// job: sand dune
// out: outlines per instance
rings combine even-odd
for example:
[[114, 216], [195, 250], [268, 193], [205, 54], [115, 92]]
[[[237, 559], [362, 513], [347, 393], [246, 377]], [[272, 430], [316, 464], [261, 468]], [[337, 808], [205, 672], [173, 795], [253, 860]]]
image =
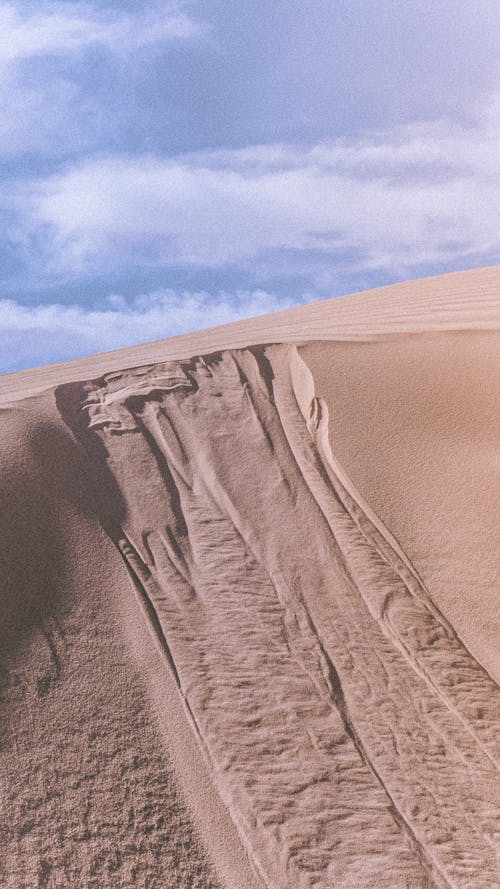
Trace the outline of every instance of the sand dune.
[[494, 367], [500, 269], [487, 269], [386, 288], [203, 333], [5, 377], [2, 383], [2, 525], [3, 665], [3, 885], [10, 887], [184, 887], [260, 889], [492, 889], [498, 885], [498, 731], [500, 720], [494, 574]]

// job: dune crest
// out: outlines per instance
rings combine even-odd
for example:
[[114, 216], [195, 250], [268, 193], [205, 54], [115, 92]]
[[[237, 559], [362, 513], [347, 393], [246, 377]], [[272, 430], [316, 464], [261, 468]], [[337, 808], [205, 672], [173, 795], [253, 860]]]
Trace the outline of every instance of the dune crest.
[[500, 265], [452, 273], [385, 286], [354, 294], [325, 300], [195, 332], [40, 367], [0, 375], [0, 403], [25, 397], [66, 382], [74, 382], [131, 367], [162, 362], [168, 359], [184, 359], [196, 354], [246, 347], [262, 342], [289, 343], [318, 341], [355, 342], [362, 343], [430, 332], [499, 330], [500, 324], [500, 304], [498, 298], [500, 283]]
[[102, 525], [123, 558], [167, 670], [171, 672], [218, 791], [236, 825], [252, 864], [267, 889], [325, 889], [334, 885], [340, 889], [491, 889], [495, 884], [494, 822], [495, 724], [498, 714], [498, 688], [442, 615], [402, 549], [360, 497], [335, 460], [329, 445], [327, 406], [316, 394], [312, 375], [293, 344], [233, 349], [111, 373], [92, 381], [64, 383], [55, 391], [59, 412], [90, 458], [96, 507]]

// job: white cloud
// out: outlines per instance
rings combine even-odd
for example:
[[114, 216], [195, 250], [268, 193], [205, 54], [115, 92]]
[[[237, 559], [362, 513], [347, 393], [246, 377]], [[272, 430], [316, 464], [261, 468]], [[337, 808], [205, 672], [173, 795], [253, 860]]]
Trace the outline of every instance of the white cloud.
[[27, 306], [13, 300], [0, 300], [0, 342], [2, 346], [0, 360], [0, 372], [8, 372], [23, 367], [52, 362], [79, 355], [89, 354], [174, 335], [278, 310], [297, 303], [260, 290], [210, 294], [206, 292], [179, 292], [165, 290], [139, 296], [129, 302], [119, 295], [110, 295], [105, 306], [97, 310], [78, 305], [63, 305], [59, 304]]
[[90, 160], [21, 190], [11, 199], [24, 217], [13, 236], [33, 250], [33, 239], [40, 235], [47, 272], [79, 275], [128, 265], [193, 265], [216, 268], [229, 264], [247, 265], [267, 259], [276, 262], [289, 251], [335, 257], [339, 252], [352, 255], [354, 263], [365, 269], [387, 269], [399, 275], [436, 263], [489, 259], [500, 247], [500, 180], [497, 173], [500, 150], [500, 113], [493, 102], [469, 129], [444, 122], [416, 125], [373, 135], [357, 141], [316, 145], [308, 148], [275, 145], [167, 159], [151, 157], [128, 158], [110, 157]]
[[38, 56], [73, 53], [97, 44], [115, 51], [130, 51], [146, 44], [169, 39], [183, 39], [200, 34], [200, 25], [180, 11], [166, 12], [162, 14], [141, 11], [140, 15], [112, 12], [87, 3], [46, 3], [38, 4], [36, 12], [24, 11], [21, 3], [0, 4], [0, 65], [28, 59]]
[[116, 106], [110, 114], [110, 96], [103, 99], [102, 91], [106, 76], [101, 70], [92, 86], [85, 81], [94, 68], [82, 71], [81, 64], [85, 51], [98, 47], [108, 63], [119, 61], [123, 78], [116, 100], [127, 104], [126, 89], [129, 78], [133, 79], [139, 51], [203, 36], [206, 28], [182, 11], [182, 3], [164, 3], [160, 12], [156, 3], [134, 14], [89, 3], [40, 2], [42, 3], [0, 3], [0, 156], [12, 158], [21, 153], [32, 152], [55, 157], [74, 150], [80, 155], [110, 133], [110, 118], [114, 119], [115, 128], [121, 124]]

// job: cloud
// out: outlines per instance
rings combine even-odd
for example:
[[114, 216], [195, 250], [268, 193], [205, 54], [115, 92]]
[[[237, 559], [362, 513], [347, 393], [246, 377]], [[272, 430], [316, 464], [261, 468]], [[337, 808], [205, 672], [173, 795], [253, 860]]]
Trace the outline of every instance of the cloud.
[[0, 66], [10, 63], [45, 55], [71, 54], [97, 45], [113, 51], [132, 51], [137, 47], [163, 40], [188, 38], [200, 34], [200, 26], [183, 12], [177, 11], [163, 13], [142, 11], [140, 15], [107, 10], [96, 5], [84, 3], [40, 3], [34, 11], [24, 11], [20, 3], [0, 4]]
[[343, 256], [359, 269], [384, 269], [400, 276], [433, 264], [486, 261], [500, 249], [500, 182], [497, 169], [500, 146], [500, 116], [498, 104], [492, 103], [469, 128], [444, 122], [407, 126], [366, 136], [362, 139], [309, 146], [272, 145], [186, 156], [171, 159], [148, 156], [96, 158], [71, 167], [63, 172], [11, 192], [11, 205], [19, 210], [19, 225], [10, 229], [19, 249], [38, 250], [37, 259], [50, 275], [97, 275], [104, 269], [181, 266], [212, 268], [286, 265], [289, 254], [319, 257], [330, 263]]
[[[500, 245], [500, 98], [494, 93], [485, 105], [478, 101], [498, 78], [499, 4], [489, 4], [484, 20], [469, 10], [443, 12], [445, 3], [403, 14], [396, 0], [384, 4], [384, 16], [364, 0], [345, 5], [320, 0], [312, 14], [294, 0], [285, 10], [259, 0], [254, 5], [130, 0], [0, 2], [0, 154], [6, 162], [0, 195], [2, 304], [1, 344], [10, 352], [9, 368], [99, 350], [242, 316], [259, 292], [267, 292], [262, 312], [281, 305], [281, 294], [328, 296], [405, 278], [497, 262]], [[175, 288], [167, 305], [109, 302], [99, 312], [84, 305], [115, 288], [128, 294], [167, 284]], [[205, 25], [187, 13], [203, 14]]]
[[[12, 159], [23, 153], [33, 153], [54, 158], [72, 152], [80, 155], [110, 138], [123, 125], [122, 118], [133, 113], [134, 101], [131, 97], [130, 84], [141, 77], [148, 63], [144, 54], [178, 43], [200, 38], [206, 33], [206, 28], [185, 13], [180, 3], [152, 4], [134, 13], [99, 4], [44, 2], [31, 5], [27, 3], [0, 3], [0, 155]], [[90, 66], [88, 62], [89, 53], [93, 53]]]
[[63, 305], [59, 304], [28, 306], [14, 300], [0, 300], [0, 340], [2, 344], [1, 373], [39, 364], [50, 363], [79, 355], [90, 354], [178, 334], [275, 311], [298, 303], [261, 290], [230, 293], [184, 292], [165, 290], [141, 295], [129, 302], [119, 295], [111, 295], [103, 308], [94, 309], [79, 305]]

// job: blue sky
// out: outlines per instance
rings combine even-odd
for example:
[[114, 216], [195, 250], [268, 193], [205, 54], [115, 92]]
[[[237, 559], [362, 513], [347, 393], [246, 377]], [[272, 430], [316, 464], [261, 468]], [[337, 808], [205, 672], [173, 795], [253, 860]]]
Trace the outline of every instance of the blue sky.
[[500, 4], [356, 0], [268, 0], [183, 2], [22, 2], [0, 3], [0, 221], [0, 371], [8, 371], [167, 336], [293, 305], [419, 276], [498, 262], [500, 243]]

